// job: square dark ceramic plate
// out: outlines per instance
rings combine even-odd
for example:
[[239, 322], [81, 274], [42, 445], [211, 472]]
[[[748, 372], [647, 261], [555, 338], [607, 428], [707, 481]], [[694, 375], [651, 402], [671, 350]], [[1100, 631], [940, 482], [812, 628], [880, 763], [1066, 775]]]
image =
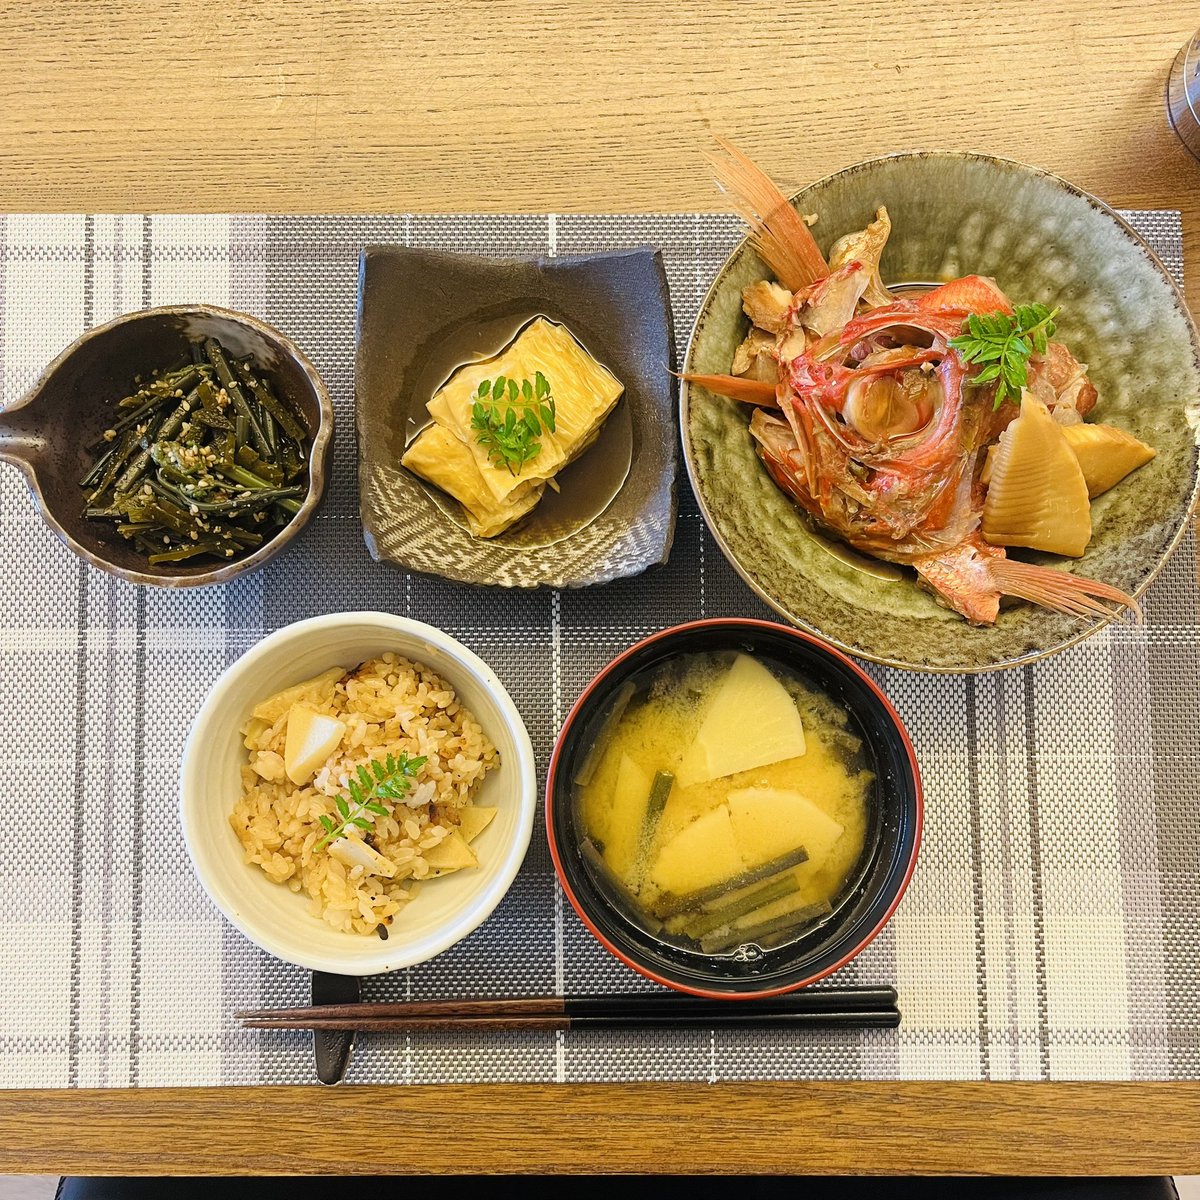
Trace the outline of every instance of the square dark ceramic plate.
[[[674, 531], [677, 450], [672, 319], [661, 253], [649, 248], [558, 258], [495, 259], [426, 249], [379, 246], [365, 248], [360, 263], [356, 389], [361, 514], [367, 546], [374, 559], [463, 582], [516, 587], [578, 587], [632, 575], [667, 559]], [[480, 539], [469, 534], [458, 503], [399, 464], [406, 445], [429, 419], [424, 404], [458, 365], [499, 352], [530, 319], [540, 315], [562, 324], [624, 384], [625, 392], [594, 445], [558, 475], [561, 493], [549, 491], [531, 514], [496, 539]]]

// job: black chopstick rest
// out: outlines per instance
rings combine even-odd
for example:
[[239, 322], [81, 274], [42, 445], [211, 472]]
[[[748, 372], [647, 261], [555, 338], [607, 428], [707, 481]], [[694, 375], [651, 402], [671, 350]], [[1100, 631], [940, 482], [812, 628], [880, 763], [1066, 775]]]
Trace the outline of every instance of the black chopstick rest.
[[[322, 1084], [333, 1085], [341, 1082], [348, 1068], [355, 1044], [355, 1030], [313, 1029], [314, 1055], [318, 1078]], [[312, 974], [311, 995], [313, 1005], [358, 1003], [361, 996], [360, 979], [315, 970]]]

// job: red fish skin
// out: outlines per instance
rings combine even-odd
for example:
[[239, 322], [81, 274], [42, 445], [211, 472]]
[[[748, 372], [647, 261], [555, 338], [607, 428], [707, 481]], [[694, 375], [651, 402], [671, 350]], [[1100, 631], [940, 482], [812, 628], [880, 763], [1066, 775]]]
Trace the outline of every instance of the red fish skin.
[[900, 300], [891, 305], [878, 307], [850, 321], [839, 334], [839, 340], [844, 344], [854, 342], [893, 325], [906, 325], [925, 330], [946, 340], [961, 333], [963, 320], [959, 311], [936, 308], [928, 305], [922, 305], [920, 301]]
[[967, 314], [1013, 313], [1013, 306], [994, 279], [987, 276], [969, 275], [945, 283], [920, 296], [915, 303], [920, 307], [932, 311], [953, 312]]

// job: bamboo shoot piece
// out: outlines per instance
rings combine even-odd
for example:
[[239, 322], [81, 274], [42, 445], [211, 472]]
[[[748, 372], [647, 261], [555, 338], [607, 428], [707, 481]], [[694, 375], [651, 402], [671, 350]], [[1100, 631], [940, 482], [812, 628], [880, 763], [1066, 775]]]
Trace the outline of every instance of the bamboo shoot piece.
[[462, 809], [459, 815], [459, 831], [466, 843], [471, 843], [488, 827], [498, 811], [495, 806], [477, 806], [472, 804]]
[[302, 785], [307, 783], [339, 746], [348, 726], [343, 721], [318, 711], [303, 702], [296, 702], [289, 709], [286, 728], [284, 757], [287, 776], [293, 783]]
[[708, 901], [803, 863], [813, 854], [816, 862], [823, 862], [845, 828], [801, 794], [792, 790], [763, 787], [733, 790], [726, 802], [702, 815], [663, 846], [649, 871], [649, 882], [660, 891], [653, 909], [662, 918], [701, 907]]
[[744, 881], [740, 878], [746, 868], [736, 846], [728, 805], [722, 804], [700, 816], [663, 845], [648, 872], [648, 881], [666, 897], [673, 897], [679, 908], [668, 905], [665, 912], [661, 906], [655, 909], [660, 917], [696, 905]]
[[1085, 423], [1063, 426], [1064, 436], [1075, 455], [1086, 481], [1089, 498], [1094, 498], [1117, 484], [1129, 474], [1155, 457], [1157, 451], [1128, 432], [1110, 425]]
[[347, 673], [342, 667], [334, 667], [314, 677], [282, 690], [262, 701], [252, 710], [252, 716], [270, 725], [290, 710], [294, 703], [302, 701], [319, 708], [332, 701], [336, 685]]
[[423, 852], [423, 857], [431, 869], [431, 878], [451, 873], [458, 870], [478, 866], [478, 859], [459, 830], [454, 830], [438, 844]]
[[595, 830], [602, 840], [604, 857], [615, 875], [621, 879], [630, 880], [641, 851], [643, 829], [646, 821], [652, 790], [651, 776], [627, 754], [622, 753], [604, 828]]
[[364, 841], [356, 837], [341, 837], [330, 843], [328, 849], [329, 855], [349, 868], [361, 867], [366, 874], [386, 878], [393, 878], [397, 873], [396, 865]]
[[1062, 426], [1054, 420], [1046, 406], [1029, 392], [1024, 391], [1019, 415], [1001, 435], [983, 512], [982, 535], [992, 545], [1021, 547], [1074, 557], [1082, 556], [1091, 537], [1091, 521], [1087, 482]]
[[[739, 654], [718, 686], [694, 741], [685, 754], [678, 772], [679, 786], [686, 787], [804, 755], [806, 749], [803, 725], [795, 701], [784, 686], [767, 667], [747, 654]], [[732, 740], [728, 732], [737, 728], [739, 736]]]
[[734, 834], [740, 855], [748, 867], [785, 858], [798, 845], [803, 845], [808, 859], [818, 864], [824, 861], [844, 831], [844, 826], [799, 792], [787, 789], [760, 787], [733, 790], [729, 793], [728, 800]]

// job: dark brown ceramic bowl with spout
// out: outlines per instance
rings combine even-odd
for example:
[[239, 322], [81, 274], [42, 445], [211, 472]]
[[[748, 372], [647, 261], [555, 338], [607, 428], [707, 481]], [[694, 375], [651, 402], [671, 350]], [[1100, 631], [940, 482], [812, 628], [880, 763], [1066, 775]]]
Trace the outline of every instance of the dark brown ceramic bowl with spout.
[[[257, 568], [285, 547], [309, 521], [322, 499], [333, 428], [333, 411], [328, 391], [304, 353], [282, 333], [252, 316], [202, 304], [153, 308], [129, 313], [90, 330], [64, 350], [46, 369], [26, 395], [0, 413], [0, 460], [15, 464], [25, 474], [34, 499], [47, 524], [76, 553], [99, 568], [137, 584], [182, 587], [221, 583]], [[253, 553], [227, 563], [187, 563], [151, 566], [144, 555], [118, 533], [113, 523], [84, 518], [84, 490], [79, 483], [94, 459], [87, 449], [112, 422], [115, 402], [134, 388], [134, 377], [186, 361], [191, 341], [212, 336], [237, 357], [249, 356], [256, 366], [271, 376], [274, 387], [300, 409], [313, 436], [309, 453], [307, 494], [293, 519]]]

